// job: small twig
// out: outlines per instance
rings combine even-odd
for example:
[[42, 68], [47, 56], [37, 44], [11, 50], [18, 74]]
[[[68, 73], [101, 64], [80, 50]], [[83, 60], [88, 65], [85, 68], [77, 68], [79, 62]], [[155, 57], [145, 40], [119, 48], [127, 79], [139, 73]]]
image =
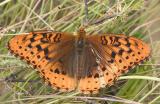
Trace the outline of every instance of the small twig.
[[84, 0], [85, 8], [85, 17], [83, 25], [88, 25], [88, 0]]
[[7, 77], [7, 79], [6, 77], [3, 81], [15, 83], [16, 82], [26, 82], [33, 83], [34, 81], [34, 83], [40, 80], [32, 80], [28, 81], [20, 79], [11, 79]]
[[140, 66], [160, 66], [160, 64], [140, 64]]
[[[13, 73], [4, 79], [0, 79], [7, 82], [26, 82], [26, 80], [18, 79], [17, 80], [16, 75], [21, 73], [23, 71], [21, 70], [15, 73]], [[39, 80], [29, 80], [31, 81], [27, 81], [30, 82], [37, 82]]]
[[160, 21], [160, 18], [156, 18], [156, 19], [149, 21], [148, 22], [141, 25], [135, 28], [130, 34], [132, 35], [138, 30], [143, 27], [147, 26], [155, 22]]
[[[78, 99], [82, 99], [95, 100], [111, 101], [114, 102], [120, 102], [124, 104], [141, 104], [141, 103], [130, 100], [125, 99], [117, 97], [112, 96], [98, 97], [93, 97], [79, 96], [74, 96], [78, 94], [76, 93], [68, 96], [53, 95], [49, 95], [37, 96], [38, 97], [34, 96], [30, 96], [27, 98], [22, 99], [18, 99], [19, 102], [20, 101], [30, 100], [33, 99], [31, 100], [38, 99], [42, 99], [51, 98], [55, 98], [55, 100], [52, 100], [54, 101], [48, 103], [48, 104], [52, 104], [58, 101], [70, 98]], [[9, 100], [11, 101], [6, 101], [2, 103], [12, 102], [16, 102], [17, 100]]]
[[123, 76], [119, 77], [118, 81], [119, 80], [126, 79], [141, 79], [145, 80], [156, 81], [160, 82], [160, 78], [149, 76], [140, 76], [136, 75], [133, 75], [129, 76]]
[[42, 17], [35, 12], [33, 11], [35, 10], [33, 10], [26, 5], [27, 4], [22, 3], [22, 5], [23, 5], [34, 14], [45, 24], [52, 30], [55, 30], [42, 18], [44, 17]]
[[13, 0], [3, 0], [0, 4], [0, 6], [4, 5], [12, 1]]
[[113, 18], [119, 16], [115, 14], [111, 15], [107, 15], [109, 14], [106, 15], [103, 17], [94, 22], [89, 23], [89, 25], [94, 25], [99, 24], [105, 21], [105, 20]]
[[41, 1], [42, 0], [38, 0], [30, 13], [29, 12], [28, 17], [27, 15], [24, 23], [25, 24], [23, 24], [21, 29], [20, 31], [21, 33], [24, 29], [28, 21], [32, 14], [32, 11], [34, 11], [38, 6]]

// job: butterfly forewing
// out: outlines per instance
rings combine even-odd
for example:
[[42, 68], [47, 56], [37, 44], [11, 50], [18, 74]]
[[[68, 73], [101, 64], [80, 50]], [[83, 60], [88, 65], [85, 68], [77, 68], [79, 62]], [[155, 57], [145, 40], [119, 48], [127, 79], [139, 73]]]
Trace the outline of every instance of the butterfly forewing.
[[63, 63], [59, 60], [63, 57], [71, 52], [73, 48], [74, 40], [75, 37], [70, 33], [56, 32], [50, 32], [52, 31], [45, 32], [47, 31], [43, 32], [42, 31], [40, 32], [32, 32], [26, 35], [23, 34], [15, 36], [9, 41], [8, 46], [9, 49], [11, 53], [12, 53], [16, 56], [18, 56], [22, 59], [23, 59], [33, 66], [35, 68], [37, 68], [41, 75], [45, 80], [48, 83], [54, 88], [59, 89], [62, 91], [70, 91], [75, 89], [75, 84], [76, 84], [75, 80], [65, 73], [69, 70], [63, 67]]

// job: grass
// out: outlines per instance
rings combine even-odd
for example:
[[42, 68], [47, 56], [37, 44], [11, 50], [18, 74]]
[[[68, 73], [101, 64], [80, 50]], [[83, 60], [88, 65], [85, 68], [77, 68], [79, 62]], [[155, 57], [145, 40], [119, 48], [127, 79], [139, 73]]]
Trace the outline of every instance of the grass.
[[[45, 85], [33, 69], [18, 59], [8, 54], [8, 51], [6, 47], [8, 41], [11, 37], [11, 35], [15, 35], [21, 33], [25, 33], [36, 30], [53, 30], [60, 31], [75, 32], [84, 22], [85, 17], [84, 2], [77, 0], [22, 0], [6, 0], [1, 2], [0, 3], [0, 33], [0, 86], [0, 103], [4, 103], [8, 104], [13, 103], [23, 103], [58, 104], [62, 103], [69, 104], [71, 103], [84, 104], [87, 102], [94, 103], [98, 103], [119, 104], [128, 103], [132, 104], [135, 103], [154, 104], [158, 104], [160, 100], [160, 86], [159, 70], [160, 40], [159, 42], [160, 36], [157, 35], [160, 31], [158, 24], [160, 20], [159, 16], [160, 4], [157, 0], [109, 0], [90, 0], [88, 3], [88, 14], [87, 18], [90, 25], [85, 29], [89, 33], [114, 33], [118, 34], [121, 33], [139, 38], [140, 38], [150, 44], [152, 51], [150, 61], [143, 64], [137, 67], [129, 73], [122, 76], [119, 79], [115, 84], [109, 88], [104, 89], [105, 92], [100, 93], [98, 96], [90, 97], [80, 96], [75, 92], [65, 93], [61, 93], [54, 91], [49, 87]], [[14, 82], [10, 82], [3, 80], [7, 78], [12, 78], [10, 80], [15, 80]], [[7, 77], [13, 74], [17, 78]]]

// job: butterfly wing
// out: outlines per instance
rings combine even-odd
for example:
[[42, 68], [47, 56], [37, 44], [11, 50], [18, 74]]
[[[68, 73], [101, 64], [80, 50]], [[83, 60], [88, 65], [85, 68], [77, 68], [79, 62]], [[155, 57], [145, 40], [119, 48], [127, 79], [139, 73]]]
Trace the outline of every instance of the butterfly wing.
[[[140, 40], [133, 37], [129, 37], [122, 35], [118, 35], [110, 36], [103, 34], [104, 35], [99, 35], [87, 36], [86, 40], [87, 42], [87, 47], [86, 47], [83, 55], [84, 57], [83, 61], [84, 65], [84, 72], [85, 76], [81, 76], [79, 80], [78, 87], [79, 91], [85, 94], [93, 93], [97, 93], [99, 89], [108, 85], [112, 85], [113, 81], [119, 76], [144, 60], [148, 58], [150, 54], [150, 50], [149, 46]], [[73, 60], [75, 59], [74, 46], [74, 42], [75, 38], [72, 34], [68, 33], [58, 32], [33, 32], [26, 35], [19, 35], [14, 37], [9, 41], [8, 45], [10, 52], [14, 54], [15, 56], [19, 56], [20, 58], [25, 60], [35, 68], [37, 68], [41, 75], [52, 87], [61, 91], [71, 91], [75, 89], [77, 85], [77, 79], [70, 75], [74, 75], [74, 66], [75, 65], [71, 66], [72, 63], [77, 64]]]
[[97, 62], [98, 65], [96, 67], [92, 67], [93, 71], [93, 73], [91, 77], [87, 77], [80, 80], [79, 89], [82, 92], [87, 94], [90, 93], [96, 93], [101, 87], [108, 86], [112, 85], [113, 81], [119, 76], [123, 73], [129, 72], [128, 71], [128, 70], [139, 64], [150, 56], [150, 49], [148, 45], [141, 40], [133, 37], [129, 37], [124, 35], [111, 35], [104, 34], [100, 35], [95, 35], [89, 36], [87, 37], [87, 41], [90, 45], [92, 52], [96, 54]]
[[35, 68], [39, 70], [38, 71], [40, 74], [45, 80], [45, 82], [49, 83], [52, 87], [56, 89], [60, 89], [62, 91], [70, 91], [75, 89], [76, 83], [74, 79], [72, 78], [66, 73], [67, 69], [63, 66], [63, 61], [62, 63], [61, 58], [65, 57], [68, 53], [70, 53], [73, 48], [74, 41], [74, 37], [72, 34], [68, 33], [58, 32], [46, 31], [44, 31], [39, 32], [32, 32], [26, 35], [24, 34], [19, 35], [15, 36], [9, 41], [8, 46], [9, 49], [11, 53], [12, 53], [16, 56], [18, 56], [26, 61]]

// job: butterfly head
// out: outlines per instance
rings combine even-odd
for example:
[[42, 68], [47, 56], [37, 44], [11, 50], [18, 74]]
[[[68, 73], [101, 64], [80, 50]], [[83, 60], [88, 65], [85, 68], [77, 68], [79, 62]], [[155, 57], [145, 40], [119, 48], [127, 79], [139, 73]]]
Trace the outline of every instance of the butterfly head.
[[84, 28], [85, 27], [80, 27], [80, 28], [77, 33], [78, 33], [78, 37], [81, 38], [85, 38], [86, 34], [86, 32]]

